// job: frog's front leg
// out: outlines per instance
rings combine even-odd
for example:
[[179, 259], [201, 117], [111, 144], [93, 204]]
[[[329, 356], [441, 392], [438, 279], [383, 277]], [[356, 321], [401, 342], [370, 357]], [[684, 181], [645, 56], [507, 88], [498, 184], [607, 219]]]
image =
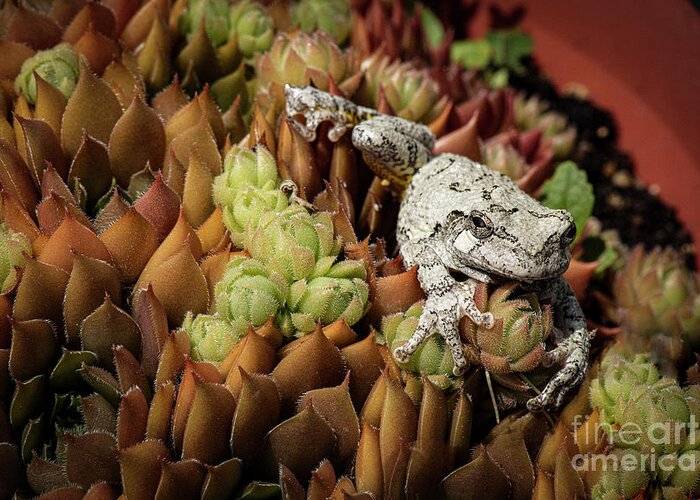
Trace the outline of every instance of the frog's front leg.
[[552, 302], [555, 309], [561, 316], [565, 332], [572, 332], [567, 336], [557, 339], [557, 346], [545, 354], [542, 364], [548, 366], [563, 362], [563, 367], [548, 383], [538, 396], [529, 400], [526, 406], [532, 411], [540, 411], [548, 407], [555, 408], [560, 407], [567, 392], [581, 383], [586, 373], [591, 341], [595, 333], [587, 330], [584, 314], [572, 290], [563, 277], [549, 283], [551, 287], [549, 293], [552, 297]]
[[454, 364], [453, 371], [454, 375], [461, 375], [468, 365], [459, 331], [459, 321], [465, 314], [476, 323], [490, 328], [493, 324], [493, 316], [489, 313], [482, 313], [474, 303], [475, 280], [470, 279], [465, 282], [458, 282], [452, 278], [437, 254], [425, 240], [408, 241], [400, 250], [408, 267], [418, 264], [418, 279], [427, 297], [416, 331], [404, 344], [394, 350], [394, 355], [399, 362], [407, 362], [411, 356], [427, 338], [436, 333], [442, 336], [452, 356]]

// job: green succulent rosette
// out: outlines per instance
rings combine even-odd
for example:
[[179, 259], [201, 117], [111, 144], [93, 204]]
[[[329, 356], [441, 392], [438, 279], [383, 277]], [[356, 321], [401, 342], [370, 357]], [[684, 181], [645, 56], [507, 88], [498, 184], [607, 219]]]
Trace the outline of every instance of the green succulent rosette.
[[306, 33], [312, 32], [316, 29], [320, 29], [334, 38], [335, 42], [341, 45], [347, 40], [352, 30], [352, 12], [350, 7], [350, 3], [345, 0], [301, 0], [291, 8], [291, 15], [293, 23]]
[[24, 267], [25, 261], [25, 255], [31, 256], [32, 252], [31, 246], [28, 240], [23, 234], [14, 232], [8, 228], [4, 224], [0, 224], [0, 281], [1, 285], [0, 294], [5, 294], [11, 292], [15, 287], [19, 280], [19, 271]]
[[203, 20], [205, 24], [205, 30], [213, 46], [217, 47], [226, 43], [230, 37], [230, 29], [229, 16], [230, 4], [228, 0], [187, 0], [187, 7], [179, 18], [178, 27], [181, 33], [189, 39], [200, 27]]
[[63, 43], [50, 49], [39, 51], [33, 56], [25, 60], [15, 81], [15, 91], [22, 92], [29, 103], [34, 104], [37, 96], [36, 82], [34, 73], [38, 74], [41, 78], [56, 88], [68, 98], [72, 93], [77, 83], [79, 76], [79, 66], [77, 54], [69, 44]]
[[614, 296], [626, 333], [631, 336], [646, 339], [656, 336], [676, 337], [684, 339], [695, 349], [700, 348], [700, 278], [686, 267], [678, 255], [671, 248], [661, 249], [657, 248], [648, 253], [640, 245], [632, 251], [626, 264], [616, 275], [613, 287]]
[[213, 184], [213, 196], [215, 203], [222, 206], [224, 223], [229, 231], [234, 244], [239, 247], [243, 247], [245, 228], [255, 229], [264, 213], [270, 211], [276, 213], [283, 211], [288, 205], [288, 200], [284, 193], [278, 189], [280, 182], [275, 159], [265, 147], [259, 146], [254, 150], [237, 147], [231, 149], [224, 160], [224, 172], [216, 177]]
[[265, 264], [268, 269], [283, 276], [290, 282], [306, 278], [312, 275], [318, 266], [328, 266], [334, 262], [340, 250], [340, 240], [335, 236], [331, 215], [326, 212], [309, 213], [306, 208], [299, 205], [292, 205], [279, 212], [268, 212], [262, 215], [255, 230], [250, 225], [244, 238], [244, 245], [252, 257]]
[[[453, 371], [453, 361], [450, 351], [446, 348], [442, 336], [434, 335], [422, 343], [406, 363], [398, 363], [403, 370], [417, 374], [425, 373], [432, 382], [443, 388], [450, 387]], [[425, 303], [421, 301], [411, 306], [406, 312], [385, 316], [382, 320], [378, 340], [385, 342], [390, 351], [392, 351], [407, 341], [413, 334], [417, 328]]]
[[393, 61], [379, 51], [361, 63], [361, 67], [364, 72], [363, 82], [358, 91], [357, 99], [361, 104], [375, 108], [379, 105], [382, 91], [388, 103], [397, 116], [410, 120], [425, 123], [429, 123], [436, 119], [445, 109], [448, 103], [448, 96], [442, 96], [437, 82], [433, 80], [425, 69], [418, 69], [413, 63], [402, 63], [397, 60]]
[[245, 334], [247, 330], [247, 324], [244, 317], [238, 318], [231, 322], [216, 315], [207, 315], [201, 314], [194, 317], [190, 312], [185, 318], [182, 328], [188, 335], [190, 340], [192, 358], [196, 361], [222, 362], [233, 347]]
[[272, 44], [275, 33], [273, 20], [261, 4], [248, 0], [244, 0], [231, 7], [229, 14], [229, 21], [231, 29], [231, 34], [237, 36], [239, 51], [247, 58], [252, 58], [255, 54], [264, 52], [269, 49]]
[[368, 307], [369, 288], [366, 282], [366, 273], [364, 265], [361, 261], [346, 260], [328, 267], [331, 262], [327, 259], [323, 259], [317, 263], [315, 273], [308, 279], [302, 279], [295, 282], [289, 287], [288, 299], [287, 303], [292, 324], [298, 335], [302, 335], [312, 332], [315, 328], [317, 322], [328, 325], [342, 318], [348, 326], [352, 326], [360, 320], [367, 311]]
[[254, 259], [238, 256], [229, 261], [223, 277], [216, 287], [215, 291], [217, 312], [221, 319], [232, 323], [243, 322], [245, 326], [249, 324], [256, 328], [262, 325], [272, 317], [283, 332], [289, 332], [291, 327], [288, 317], [284, 313], [288, 287], [287, 281], [279, 274], [270, 272], [264, 264]]
[[571, 156], [576, 140], [576, 129], [568, 123], [566, 116], [550, 109], [548, 103], [535, 95], [527, 97], [522, 94], [515, 94], [513, 101], [513, 110], [516, 127], [520, 130], [526, 131], [540, 129], [546, 140], [550, 142], [555, 159], [561, 159]]

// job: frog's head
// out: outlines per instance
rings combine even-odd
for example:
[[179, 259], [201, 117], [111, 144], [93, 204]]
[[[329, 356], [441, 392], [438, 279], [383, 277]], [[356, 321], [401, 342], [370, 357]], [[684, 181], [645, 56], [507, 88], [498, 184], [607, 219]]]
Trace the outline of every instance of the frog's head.
[[444, 239], [447, 249], [455, 263], [477, 269], [489, 274], [527, 282], [560, 276], [568, 267], [571, 257], [570, 246], [576, 235], [576, 227], [570, 214], [566, 211], [547, 208], [520, 190], [508, 180], [501, 183], [496, 181], [487, 193], [480, 193], [478, 197], [469, 196], [469, 204], [461, 205], [470, 208], [466, 211], [454, 210], [448, 214]]

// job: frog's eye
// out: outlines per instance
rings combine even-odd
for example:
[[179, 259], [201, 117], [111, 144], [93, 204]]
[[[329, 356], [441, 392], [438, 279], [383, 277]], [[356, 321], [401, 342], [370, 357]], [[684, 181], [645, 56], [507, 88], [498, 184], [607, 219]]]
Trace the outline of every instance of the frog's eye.
[[493, 224], [487, 215], [480, 211], [474, 210], [468, 215], [469, 229], [476, 238], [483, 239], [489, 237], [493, 231]]

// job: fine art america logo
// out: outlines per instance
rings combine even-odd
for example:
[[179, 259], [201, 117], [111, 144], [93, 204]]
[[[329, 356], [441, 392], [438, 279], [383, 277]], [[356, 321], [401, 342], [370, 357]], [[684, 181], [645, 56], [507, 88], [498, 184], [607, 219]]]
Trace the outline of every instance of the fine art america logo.
[[598, 471], [616, 471], [671, 472], [675, 470], [688, 471], [697, 471], [700, 465], [695, 453], [683, 453], [684, 448], [692, 448], [688, 444], [696, 445], [699, 424], [694, 415], [690, 416], [689, 423], [671, 421], [655, 422], [644, 428], [634, 422], [627, 422], [621, 425], [599, 422], [592, 426], [587, 425], [579, 432], [587, 417], [577, 415], [574, 419], [574, 441], [578, 445], [580, 441], [585, 444], [594, 444], [596, 449], [600, 449], [599, 444], [613, 446], [616, 453], [582, 454], [574, 455], [571, 460], [574, 468], [579, 472]]

